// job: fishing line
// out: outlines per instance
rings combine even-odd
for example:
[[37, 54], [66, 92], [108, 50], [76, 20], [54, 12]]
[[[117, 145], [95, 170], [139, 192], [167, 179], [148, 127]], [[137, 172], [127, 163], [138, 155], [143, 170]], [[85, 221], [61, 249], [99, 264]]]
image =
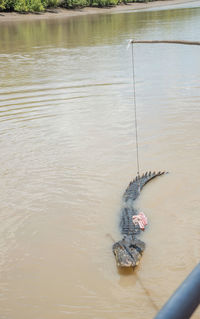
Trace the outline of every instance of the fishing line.
[[132, 54], [132, 76], [133, 94], [133, 98], [134, 110], [134, 114], [135, 132], [135, 138], [136, 148], [137, 166], [137, 174], [139, 178], [140, 172], [139, 153], [139, 148], [138, 135], [138, 131], [137, 114], [137, 110], [136, 95], [136, 91], [135, 74], [135, 66], [134, 55], [134, 51], [133, 42], [131, 42]]
[[[157, 311], [160, 309], [158, 307], [152, 298], [150, 293], [143, 283], [143, 282], [139, 275], [135, 272], [134, 273], [134, 274], [136, 278], [148, 299], [153, 308]], [[110, 238], [113, 243], [117, 242], [116, 241], [109, 232], [108, 234], [107, 232], [106, 236]], [[122, 249], [124, 249], [126, 248], [122, 246]], [[132, 268], [133, 270], [134, 272], [134, 268]]]
[[135, 71], [135, 67], [134, 50], [134, 44], [144, 43], [149, 44], [173, 44], [192, 45], [200, 45], [200, 41], [194, 41], [174, 40], [135, 40], [131, 39], [128, 43], [127, 50], [131, 44], [132, 51], [132, 76], [133, 96], [134, 112], [135, 132], [135, 137], [136, 151], [137, 163], [137, 167], [138, 183], [140, 188], [140, 177], [139, 179], [140, 173], [140, 168], [139, 151], [138, 132], [137, 113], [136, 91]]
[[[136, 43], [145, 43], [150, 44], [154, 43], [161, 44], [159, 43], [172, 44], [193, 45], [200, 45], [200, 41], [192, 41], [172, 40], [140, 40], [136, 41], [134, 40], [130, 40], [127, 48], [127, 50], [131, 44], [132, 52], [132, 76], [133, 96], [134, 111], [135, 133], [136, 154], [137, 156], [137, 167], [138, 183], [140, 183], [140, 177], [139, 179], [140, 171], [139, 150], [138, 133], [137, 112], [136, 93], [135, 68], [134, 53], [134, 49], [133, 44]], [[157, 311], [158, 311], [158, 307], [152, 298], [150, 293], [143, 283], [142, 279], [140, 277], [136, 272], [135, 275], [141, 287], [145, 293], [147, 297], [153, 308]]]
[[135, 275], [140, 285], [144, 291], [149, 301], [152, 306], [156, 311], [156, 313], [159, 309], [159, 308], [156, 304], [152, 298], [150, 293], [143, 283], [143, 282], [138, 274], [135, 273]]

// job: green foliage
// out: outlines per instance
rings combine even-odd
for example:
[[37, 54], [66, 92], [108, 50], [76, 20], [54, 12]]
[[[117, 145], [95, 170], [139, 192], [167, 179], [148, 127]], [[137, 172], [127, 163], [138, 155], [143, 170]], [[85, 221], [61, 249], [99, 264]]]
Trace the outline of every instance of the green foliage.
[[77, 8], [90, 6], [94, 7], [104, 7], [113, 6], [117, 5], [121, 3], [138, 2], [142, 2], [151, 1], [153, 0], [0, 0], [0, 11], [6, 10], [8, 11], [29, 12], [38, 12], [43, 11], [47, 8], [52, 7], [62, 6], [68, 8]]
[[44, 9], [43, 4], [42, 6], [41, 0], [16, 0], [15, 2], [14, 9], [15, 11], [22, 12], [36, 12], [43, 11]]
[[5, 9], [5, 0], [0, 0], [0, 11]]
[[53, 7], [57, 7], [59, 3], [59, 0], [42, 0], [42, 4], [44, 8]]
[[102, 7], [113, 6], [117, 5], [120, 1], [121, 0], [93, 0], [92, 2], [92, 6]]
[[89, 6], [90, 4], [88, 0], [65, 0], [62, 2], [62, 6], [67, 8], [71, 8], [84, 7]]
[[116, 5], [121, 1], [119, 0], [63, 0], [62, 5], [63, 6], [67, 8], [73, 8], [89, 6], [102, 7], [104, 7]]
[[14, 10], [15, 2], [17, 1], [13, 0], [5, 0], [5, 9], [9, 11], [13, 11]]
[[27, 1], [28, 3], [28, 7], [29, 11], [34, 12], [39, 12], [44, 10], [44, 8], [42, 4], [41, 0], [31, 0]]
[[[26, 12], [38, 12], [42, 11], [46, 8], [51, 7], [55, 7], [59, 5], [60, 0], [0, 0], [0, 11], [5, 10], [9, 11]], [[80, 0], [75, 0], [78, 1], [82, 1]]]
[[15, 2], [14, 9], [15, 11], [22, 12], [26, 12], [28, 11], [28, 7], [26, 1], [27, 0], [16, 0]]

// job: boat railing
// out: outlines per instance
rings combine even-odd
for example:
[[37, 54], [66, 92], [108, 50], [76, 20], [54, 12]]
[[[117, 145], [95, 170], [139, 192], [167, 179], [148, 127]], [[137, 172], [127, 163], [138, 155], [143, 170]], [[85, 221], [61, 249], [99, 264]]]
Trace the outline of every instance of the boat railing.
[[186, 319], [190, 318], [193, 313], [196, 309], [200, 303], [200, 262], [179, 287], [158, 313], [154, 319]]

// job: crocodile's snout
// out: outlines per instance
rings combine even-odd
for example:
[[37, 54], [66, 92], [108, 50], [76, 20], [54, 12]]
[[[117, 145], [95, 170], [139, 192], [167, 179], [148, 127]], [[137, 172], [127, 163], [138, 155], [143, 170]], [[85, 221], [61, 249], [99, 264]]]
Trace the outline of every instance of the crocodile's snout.
[[129, 238], [124, 238], [120, 241], [115, 243], [113, 246], [113, 252], [115, 256], [116, 262], [118, 267], [134, 267], [138, 265], [140, 261], [142, 254], [145, 248], [145, 244], [141, 241], [137, 239], [133, 239], [132, 236]]

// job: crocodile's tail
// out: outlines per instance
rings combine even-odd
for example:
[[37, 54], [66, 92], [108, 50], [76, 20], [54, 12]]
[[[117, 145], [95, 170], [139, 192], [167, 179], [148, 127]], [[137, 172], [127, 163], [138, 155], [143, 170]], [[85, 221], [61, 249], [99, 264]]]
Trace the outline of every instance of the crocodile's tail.
[[125, 192], [123, 196], [124, 201], [127, 202], [128, 200], [132, 200], [133, 201], [139, 196], [140, 192], [144, 185], [154, 178], [161, 175], [165, 174], [165, 172], [161, 172], [159, 171], [158, 173], [154, 172], [152, 174], [151, 170], [150, 172], [147, 172], [141, 176], [137, 176], [132, 182], [131, 181]]

